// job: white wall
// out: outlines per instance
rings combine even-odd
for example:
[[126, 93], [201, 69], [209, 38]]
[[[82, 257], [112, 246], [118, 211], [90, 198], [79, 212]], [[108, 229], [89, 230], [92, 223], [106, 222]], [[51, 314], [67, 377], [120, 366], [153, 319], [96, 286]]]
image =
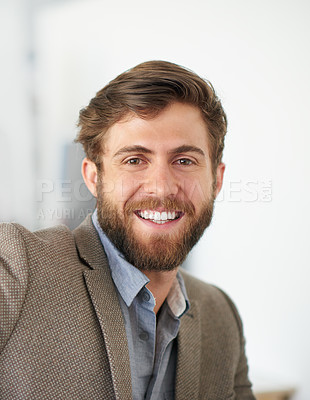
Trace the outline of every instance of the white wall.
[[[222, 99], [229, 118], [229, 128], [224, 159], [227, 165], [226, 181], [217, 206], [213, 225], [191, 254], [189, 264], [194, 274], [225, 289], [237, 304], [244, 321], [248, 356], [254, 382], [258, 382], [260, 376], [298, 385], [299, 390], [294, 400], [306, 400], [310, 398], [309, 359], [310, 354], [309, 289], [309, 213], [308, 209], [310, 160], [307, 155], [310, 143], [308, 118], [310, 57], [309, 52], [310, 29], [308, 21], [310, 3], [302, 0], [292, 1], [269, 0], [167, 1], [161, 0], [151, 3], [140, 0], [107, 2], [95, 0], [85, 0], [52, 4], [39, 8], [36, 17], [37, 74], [36, 78], [40, 155], [40, 178], [54, 180], [60, 177], [62, 160], [61, 149], [64, 144], [73, 139], [78, 112], [105, 83], [124, 70], [142, 61], [153, 59], [164, 59], [185, 65], [212, 82]], [[44, 206], [53, 206], [55, 199], [48, 197]], [[45, 224], [54, 223], [46, 219]]]
[[26, 12], [23, 0], [0, 1], [0, 24], [1, 28], [0, 43], [1, 58], [0, 91], [0, 160], [1, 164], [0, 173], [0, 221], [15, 220], [31, 228], [33, 224], [34, 214], [34, 187], [35, 167], [33, 149], [32, 113], [31, 82], [31, 62], [28, 51], [28, 27], [26, 21]]

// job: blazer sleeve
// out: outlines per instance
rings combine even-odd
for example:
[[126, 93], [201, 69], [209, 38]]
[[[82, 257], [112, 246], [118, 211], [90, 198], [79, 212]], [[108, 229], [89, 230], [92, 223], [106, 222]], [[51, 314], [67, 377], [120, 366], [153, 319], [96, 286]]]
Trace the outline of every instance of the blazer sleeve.
[[0, 224], [0, 353], [1, 353], [14, 329], [20, 315], [27, 290], [28, 278], [28, 269], [27, 250], [22, 236], [17, 226], [13, 224]]

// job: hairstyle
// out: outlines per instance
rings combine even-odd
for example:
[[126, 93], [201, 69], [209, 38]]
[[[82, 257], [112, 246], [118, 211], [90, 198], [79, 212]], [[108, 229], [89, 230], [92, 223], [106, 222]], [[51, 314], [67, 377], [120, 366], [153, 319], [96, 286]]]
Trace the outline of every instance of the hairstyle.
[[163, 61], [148, 61], [126, 71], [118, 76], [97, 93], [95, 97], [90, 101], [89, 105], [80, 111], [78, 126], [80, 130], [75, 141], [82, 144], [87, 157], [100, 168], [100, 156], [103, 152], [104, 146], [103, 138], [107, 130], [115, 123], [121, 120], [129, 113], [135, 113], [139, 118], [149, 119], [154, 117], [173, 102], [180, 102], [189, 104], [199, 108], [208, 129], [209, 135], [210, 155], [212, 164], [213, 174], [221, 161], [224, 147], [224, 140], [227, 129], [227, 120], [226, 115], [211, 83], [201, 78], [195, 73], [176, 64]]

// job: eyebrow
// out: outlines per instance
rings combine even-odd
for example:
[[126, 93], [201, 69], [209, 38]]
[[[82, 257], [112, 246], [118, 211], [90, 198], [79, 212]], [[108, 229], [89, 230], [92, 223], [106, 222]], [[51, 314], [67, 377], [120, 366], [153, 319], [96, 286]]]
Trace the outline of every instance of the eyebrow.
[[[126, 154], [136, 152], [147, 154], [154, 154], [154, 151], [151, 150], [143, 146], [139, 145], [134, 145], [132, 146], [128, 146], [124, 147], [117, 151], [114, 155], [114, 157], [117, 157]], [[182, 145], [178, 147], [169, 151], [169, 154], [176, 154], [183, 153], [194, 152], [200, 155], [205, 156], [205, 152], [201, 149], [198, 147], [190, 145]]]
[[115, 153], [114, 156], [115, 157], [126, 154], [136, 152], [149, 154], [153, 154], [153, 151], [143, 146], [138, 145], [134, 145], [132, 146], [127, 146], [122, 148]]
[[181, 153], [194, 152], [199, 154], [200, 155], [205, 156], [205, 152], [201, 149], [198, 147], [190, 145], [182, 145], [168, 152], [171, 154], [177, 154]]

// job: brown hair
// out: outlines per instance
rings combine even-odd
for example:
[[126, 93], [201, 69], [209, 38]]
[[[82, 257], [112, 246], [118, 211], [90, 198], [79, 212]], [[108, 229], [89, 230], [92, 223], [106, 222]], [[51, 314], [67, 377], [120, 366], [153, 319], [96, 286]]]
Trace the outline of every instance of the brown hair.
[[80, 130], [75, 141], [82, 143], [87, 157], [100, 167], [100, 156], [103, 151], [103, 138], [108, 128], [125, 117], [129, 113], [135, 113], [138, 117], [146, 119], [156, 116], [166, 107], [173, 102], [181, 102], [190, 104], [199, 108], [206, 123], [209, 133], [209, 139], [213, 174], [221, 161], [224, 145], [224, 140], [227, 129], [227, 120], [226, 115], [211, 83], [202, 79], [195, 73], [178, 65], [163, 61], [149, 61], [138, 65], [115, 78], [96, 94], [87, 107], [81, 110], [78, 124]]

